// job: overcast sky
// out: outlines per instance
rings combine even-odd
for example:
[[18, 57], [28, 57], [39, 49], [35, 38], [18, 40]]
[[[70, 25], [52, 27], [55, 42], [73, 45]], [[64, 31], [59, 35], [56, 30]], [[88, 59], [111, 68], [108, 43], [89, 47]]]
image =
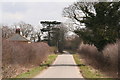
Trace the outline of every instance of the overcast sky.
[[74, 2], [76, 0], [68, 0], [67, 2], [63, 0], [59, 1], [61, 0], [49, 0], [49, 3], [48, 0], [38, 0], [40, 1], [36, 0], [35, 1], [33, 0], [29, 0], [29, 2], [25, 0], [21, 2], [22, 1], [16, 0], [17, 1], [13, 0], [8, 1], [10, 2], [3, 0], [5, 1], [1, 3], [1, 11], [0, 13], [2, 13], [1, 17], [2, 15], [2, 18], [1, 23], [4, 24], [11, 25], [20, 21], [25, 21], [23, 22], [29, 23], [33, 25], [39, 25], [39, 22], [42, 20], [55, 20], [63, 22], [67, 20], [63, 17], [62, 16], [62, 12], [63, 8], [68, 6]]

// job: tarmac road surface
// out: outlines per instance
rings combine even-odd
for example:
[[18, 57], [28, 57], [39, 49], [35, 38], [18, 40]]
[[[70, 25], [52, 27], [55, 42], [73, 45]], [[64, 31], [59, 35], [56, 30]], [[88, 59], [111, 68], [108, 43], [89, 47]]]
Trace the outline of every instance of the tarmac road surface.
[[49, 65], [51, 66], [33, 78], [83, 78], [79, 70], [79, 69], [76, 64], [72, 55], [70, 54], [61, 54], [63, 55], [58, 55], [58, 56], [52, 65]]

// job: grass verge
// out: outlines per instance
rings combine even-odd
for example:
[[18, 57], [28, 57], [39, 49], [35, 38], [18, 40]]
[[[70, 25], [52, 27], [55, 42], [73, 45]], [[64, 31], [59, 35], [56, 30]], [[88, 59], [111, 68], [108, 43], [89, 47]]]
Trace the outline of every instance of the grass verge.
[[50, 63], [51, 65], [56, 58], [57, 56], [57, 54], [50, 54], [48, 57], [48, 58], [44, 63], [39, 66], [32, 69], [28, 72], [23, 73], [17, 76], [16, 78], [31, 78], [35, 76], [48, 67], [49, 67]]
[[73, 54], [74, 59], [77, 65], [80, 65], [79, 68], [82, 75], [82, 76], [88, 80], [114, 80], [110, 78], [106, 78], [105, 75], [104, 75], [97, 70], [96, 70], [90, 66], [83, 64], [85, 63], [81, 60], [83, 59], [80, 59], [80, 55], [76, 54]]

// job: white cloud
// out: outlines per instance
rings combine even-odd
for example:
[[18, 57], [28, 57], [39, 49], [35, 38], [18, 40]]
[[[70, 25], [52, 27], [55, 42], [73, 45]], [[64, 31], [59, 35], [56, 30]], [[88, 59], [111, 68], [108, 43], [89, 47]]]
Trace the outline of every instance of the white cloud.
[[12, 19], [19, 20], [23, 19], [24, 15], [23, 17], [23, 14], [17, 13], [13, 14], [7, 14], [7, 17]]
[[57, 2], [19, 2], [15, 3], [17, 2], [11, 3], [13, 2], [7, 2], [9, 3], [5, 2], [7, 3], [2, 4], [2, 23], [6, 24], [11, 25], [20, 21], [23, 21], [30, 24], [35, 25], [33, 26], [40, 25], [40, 21], [45, 20], [53, 20], [64, 22], [65, 20], [66, 19], [62, 17], [62, 12], [63, 8], [68, 6], [73, 3], [71, 2], [59, 2], [61, 3]]
[[1, 0], [0, 2], [74, 2], [78, 0], [76, 0]]
[[[3, 23], [2, 22], [2, 8], [1, 10], [2, 7], [0, 2], [0, 23]], [[0, 25], [1, 25], [2, 24], [0, 24]]]
[[13, 24], [13, 21], [17, 22], [18, 21], [23, 19], [24, 17], [24, 15], [20, 13], [6, 13], [2, 12], [2, 23], [4, 24], [9, 23]]

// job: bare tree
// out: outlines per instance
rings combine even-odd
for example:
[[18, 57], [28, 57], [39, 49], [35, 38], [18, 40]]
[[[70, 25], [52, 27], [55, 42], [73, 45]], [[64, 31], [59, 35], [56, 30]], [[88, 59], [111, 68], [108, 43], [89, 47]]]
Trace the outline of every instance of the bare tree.
[[33, 32], [35, 33], [31, 33], [30, 36], [30, 40], [32, 41], [33, 40], [35, 42], [40, 42], [41, 40], [41, 33], [39, 32]]
[[39, 32], [36, 33], [38, 39], [37, 42], [40, 42], [41, 40], [41, 33]]
[[2, 26], [2, 38], [9, 38], [11, 36], [15, 33], [15, 29], [11, 28], [8, 26]]
[[28, 36], [34, 29], [32, 25], [30, 24], [28, 24], [24, 22], [20, 22], [16, 24], [15, 23], [15, 28], [19, 27], [22, 34], [22, 36], [28, 37]]
[[[88, 2], [79, 2], [75, 3], [69, 6], [70, 7], [65, 7], [63, 11], [63, 16], [66, 17], [67, 17], [72, 20], [73, 24], [74, 24], [79, 27], [76, 28], [79, 28], [81, 26], [85, 26], [84, 22], [82, 21], [85, 19], [89, 17], [91, 17], [95, 15], [95, 10], [94, 9], [93, 4], [94, 4], [96, 3]], [[94, 14], [92, 14], [93, 12]]]

